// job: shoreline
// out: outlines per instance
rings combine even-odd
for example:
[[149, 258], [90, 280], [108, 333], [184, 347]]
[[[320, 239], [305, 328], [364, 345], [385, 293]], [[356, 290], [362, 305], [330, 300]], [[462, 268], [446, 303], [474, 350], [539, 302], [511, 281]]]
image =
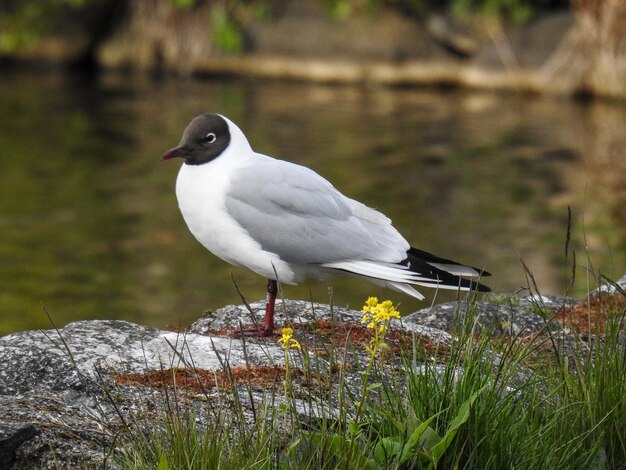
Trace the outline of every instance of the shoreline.
[[[190, 8], [177, 8], [168, 0], [133, 0], [117, 19], [106, 24], [106, 34], [102, 33], [102, 22], [111, 16], [106, 3], [98, 9], [91, 7], [91, 14], [79, 19], [60, 16], [53, 30], [31, 45], [0, 54], [0, 58], [17, 63], [60, 66], [87, 66], [98, 70], [206, 76], [231, 76], [295, 80], [319, 83], [373, 84], [387, 86], [445, 86], [538, 93], [566, 96], [593, 96], [626, 99], [626, 55], [619, 45], [626, 35], [619, 27], [626, 10], [604, 11], [604, 17], [581, 8], [545, 12], [525, 24], [512, 24], [476, 17], [459, 19], [448, 13], [430, 13], [419, 19], [410, 17], [391, 7], [378, 7], [375, 15], [356, 11], [344, 18], [336, 18], [318, 2], [310, 0], [284, 2], [262, 17], [224, 12], [210, 2], [201, 2]], [[220, 13], [232, 15], [225, 19], [232, 35], [230, 43], [214, 19]]]

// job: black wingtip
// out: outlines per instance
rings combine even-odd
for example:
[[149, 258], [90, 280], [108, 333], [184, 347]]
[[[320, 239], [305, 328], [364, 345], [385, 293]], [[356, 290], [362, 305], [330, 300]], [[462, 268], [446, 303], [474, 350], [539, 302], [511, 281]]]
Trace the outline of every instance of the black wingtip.
[[479, 292], [491, 292], [492, 290], [490, 287], [480, 283], [474, 282], [474, 285], [470, 288]]
[[475, 270], [480, 273], [480, 277], [490, 277], [491, 273], [483, 269], [468, 265], [464, 264], [437, 256], [423, 250], [412, 247], [407, 251], [407, 256], [414, 256], [426, 262], [432, 262], [442, 264], [448, 264], [461, 266], [468, 267]]
[[[453, 278], [452, 282], [456, 281], [456, 285], [460, 287], [467, 288], [473, 291], [482, 292], [490, 292], [493, 290], [489, 286], [473, 280], [471, 280], [457, 276], [452, 275], [448, 274]], [[447, 285], [455, 285], [450, 282], [446, 282]]]
[[480, 277], [490, 277], [491, 273], [475, 267], [465, 265], [448, 259], [442, 258], [422, 250], [411, 248], [407, 252], [407, 257], [401, 264], [407, 266], [413, 271], [429, 277], [442, 283], [447, 286], [456, 286], [480, 292], [491, 292], [491, 288], [479, 282], [455, 275], [431, 265], [430, 263], [455, 265], [468, 267], [473, 269], [480, 273]]

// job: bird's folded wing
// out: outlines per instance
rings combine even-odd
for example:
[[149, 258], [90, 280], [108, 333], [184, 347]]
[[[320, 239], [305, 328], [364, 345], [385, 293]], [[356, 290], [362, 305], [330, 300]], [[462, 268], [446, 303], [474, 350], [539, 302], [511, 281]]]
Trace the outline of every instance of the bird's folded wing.
[[326, 180], [311, 170], [301, 166], [265, 157], [250, 166], [239, 170], [233, 176], [225, 200], [226, 210], [264, 250], [277, 254], [286, 262], [319, 264], [350, 259], [364, 259], [389, 262], [398, 262], [405, 258], [409, 245], [399, 233], [393, 228], [389, 219], [377, 211], [344, 196]]

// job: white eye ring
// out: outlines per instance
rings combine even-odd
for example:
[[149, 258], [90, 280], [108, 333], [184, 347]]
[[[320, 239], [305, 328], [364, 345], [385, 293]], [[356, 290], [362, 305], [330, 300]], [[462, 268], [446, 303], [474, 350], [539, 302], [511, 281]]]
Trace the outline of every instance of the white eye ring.
[[209, 133], [208, 133], [203, 140], [211, 144], [215, 142], [216, 141], [216, 137], [215, 133], [211, 133], [213, 132]]

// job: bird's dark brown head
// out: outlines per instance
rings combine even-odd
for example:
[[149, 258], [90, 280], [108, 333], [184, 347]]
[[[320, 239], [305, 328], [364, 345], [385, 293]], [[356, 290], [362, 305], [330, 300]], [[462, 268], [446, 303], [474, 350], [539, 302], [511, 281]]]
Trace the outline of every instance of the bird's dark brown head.
[[205, 113], [193, 119], [184, 130], [182, 139], [179, 145], [167, 151], [161, 156], [161, 160], [167, 160], [178, 157], [185, 159], [185, 164], [192, 165], [201, 165], [209, 162], [220, 156], [229, 145], [231, 140], [231, 136], [228, 123], [223, 117], [218, 114], [212, 113]]

